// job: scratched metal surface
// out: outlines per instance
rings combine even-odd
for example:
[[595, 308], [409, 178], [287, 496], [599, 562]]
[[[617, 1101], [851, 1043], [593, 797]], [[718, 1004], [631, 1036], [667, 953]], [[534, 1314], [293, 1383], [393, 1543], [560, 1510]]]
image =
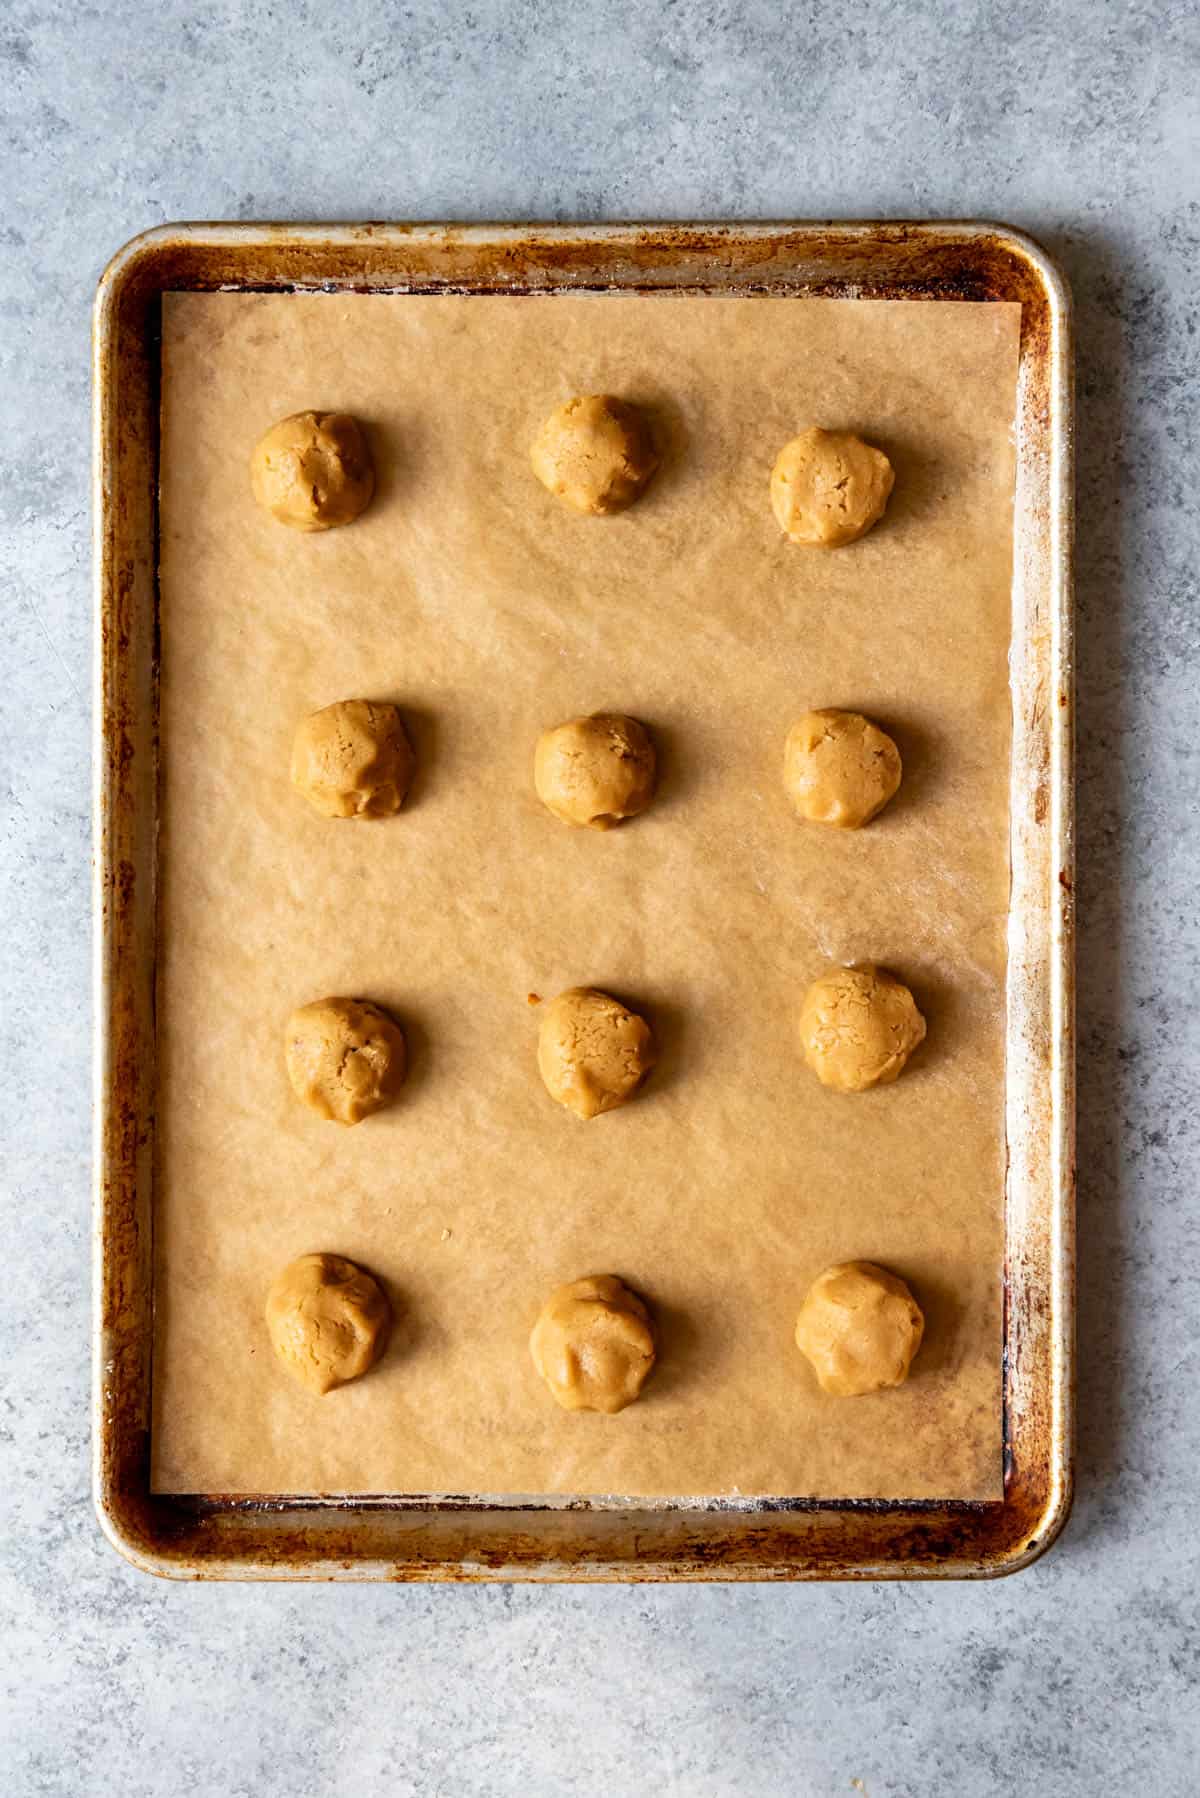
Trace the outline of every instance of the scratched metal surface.
[[[1072, 1475], [1074, 1054], [1071, 530], [1072, 504], [1072, 350], [1069, 299], [1055, 267], [1028, 239], [991, 225], [905, 224], [566, 228], [378, 226], [170, 227], [137, 241], [118, 256], [101, 284], [95, 313], [96, 751], [96, 1309], [94, 1442], [97, 1507], [112, 1541], [141, 1567], [180, 1578], [504, 1580], [764, 1580], [990, 1575], [1019, 1569], [1051, 1544], [1068, 1513]], [[1023, 316], [1018, 397], [1012, 679], [1014, 725], [1008, 990], [1005, 1389], [1006, 1492], [1002, 1505], [741, 1503], [688, 1507], [538, 1503], [470, 1497], [347, 1501], [152, 1497], [148, 1489], [154, 1080], [153, 1004], [156, 759], [155, 423], [157, 414], [157, 296], [167, 288], [311, 288], [521, 291], [599, 287], [1022, 301]]]

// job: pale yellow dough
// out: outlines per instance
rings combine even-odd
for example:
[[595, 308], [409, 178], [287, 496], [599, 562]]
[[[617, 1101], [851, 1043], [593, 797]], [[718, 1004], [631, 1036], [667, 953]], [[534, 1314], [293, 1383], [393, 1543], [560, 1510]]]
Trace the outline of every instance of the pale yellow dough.
[[805, 1060], [824, 1085], [842, 1092], [857, 1092], [895, 1080], [926, 1035], [926, 1024], [908, 988], [884, 969], [868, 965], [855, 968], [833, 965], [806, 991], [800, 1018], [800, 1032]]
[[604, 713], [575, 718], [542, 733], [535, 748], [534, 786], [545, 807], [566, 824], [604, 830], [643, 811], [650, 803], [654, 790], [656, 759], [653, 744], [643, 725], [621, 714]]
[[359, 422], [348, 414], [307, 411], [285, 417], [257, 442], [249, 462], [254, 499], [279, 522], [302, 532], [322, 531], [352, 522], [366, 507], [374, 493], [374, 473], [368, 444]]
[[544, 1010], [539, 1030], [538, 1063], [540, 1074], [550, 1096], [580, 1118], [589, 1119], [623, 1105], [636, 1093], [655, 1063], [655, 1050], [651, 1028], [643, 1018], [606, 993], [586, 988], [571, 988], [558, 995]]
[[822, 1273], [807, 1293], [797, 1320], [794, 1341], [812, 1366], [822, 1390], [836, 1397], [858, 1396], [903, 1384], [924, 1332], [924, 1316], [904, 1281], [884, 1268], [862, 1261], [835, 1265]]
[[894, 483], [894, 473], [887, 455], [852, 434], [812, 427], [788, 442], [779, 453], [770, 478], [771, 503], [780, 528], [794, 543], [831, 547], [846, 545], [863, 536], [882, 515]]
[[591, 515], [611, 514], [628, 506], [638, 497], [658, 466], [658, 456], [648, 423], [636, 406], [606, 394], [575, 397], [554, 410], [544, 422], [531, 447], [530, 458], [534, 474], [551, 493], [579, 512]]
[[318, 812], [329, 818], [369, 819], [389, 816], [401, 809], [414, 768], [413, 752], [397, 707], [388, 703], [354, 699], [335, 702], [303, 718], [295, 733], [291, 762], [291, 783]]
[[366, 1373], [378, 1357], [389, 1320], [389, 1306], [375, 1278], [351, 1261], [329, 1253], [306, 1254], [287, 1266], [272, 1284], [265, 1304], [265, 1317], [272, 1345], [283, 1366], [300, 1384], [321, 1395]]
[[808, 712], [792, 726], [785, 743], [784, 784], [798, 813], [805, 819], [847, 829], [859, 829], [878, 814], [899, 789], [902, 772], [900, 753], [889, 734], [860, 714], [831, 708]]
[[323, 1118], [351, 1127], [388, 1104], [402, 1085], [406, 1069], [406, 1045], [400, 1026], [380, 1007], [371, 1002], [345, 997], [329, 997], [298, 1008], [289, 1018], [286, 1030], [286, 1057], [288, 1076], [297, 1095]]
[[613, 1275], [585, 1277], [560, 1287], [548, 1298], [530, 1336], [530, 1351], [534, 1366], [558, 1404], [566, 1410], [588, 1410], [614, 1414], [636, 1400], [655, 1362], [655, 1337], [649, 1313], [643, 1300]]

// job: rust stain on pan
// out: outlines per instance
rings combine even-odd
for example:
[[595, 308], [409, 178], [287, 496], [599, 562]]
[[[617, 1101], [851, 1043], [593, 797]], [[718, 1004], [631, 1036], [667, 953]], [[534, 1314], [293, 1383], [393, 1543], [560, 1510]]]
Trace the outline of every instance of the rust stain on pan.
[[[1073, 1295], [1073, 874], [1071, 784], [1071, 359], [1069, 303], [1058, 273], [1032, 242], [1003, 227], [973, 224], [828, 223], [743, 226], [678, 224], [583, 227], [196, 225], [154, 230], [119, 252], [101, 282], [94, 317], [94, 540], [96, 567], [95, 953], [94, 1488], [100, 1522], [117, 1548], [147, 1570], [179, 1578], [462, 1580], [736, 1580], [988, 1576], [1022, 1567], [1052, 1541], [1069, 1511], [1072, 1463]], [[160, 296], [169, 289], [547, 293], [586, 289], [1021, 302], [1022, 312], [1014, 636], [1013, 910], [1010, 914], [1010, 1053], [1005, 1320], [1005, 1499], [998, 1504], [769, 1501], [687, 1507], [406, 1498], [160, 1497], [149, 1491], [154, 1143], [154, 946], [157, 779], [157, 352]]]

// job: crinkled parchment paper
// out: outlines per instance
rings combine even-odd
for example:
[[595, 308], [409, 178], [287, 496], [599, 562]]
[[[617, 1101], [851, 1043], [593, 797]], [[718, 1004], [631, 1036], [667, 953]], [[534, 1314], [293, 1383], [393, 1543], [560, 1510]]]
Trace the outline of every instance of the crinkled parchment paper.
[[[1019, 314], [1017, 306], [750, 298], [173, 295], [165, 301], [162, 515], [162, 841], [154, 1483], [166, 1491], [998, 1497], [1001, 1492], [1000, 1356], [1012, 442]], [[560, 1413], [534, 1375], [525, 1343], [542, 1296], [559, 1280], [616, 1271], [652, 1300], [662, 1331], [661, 1363], [641, 1402], [617, 1418]], [[266, 1287], [285, 1261], [318, 1248], [357, 1258], [386, 1282], [399, 1322], [381, 1367], [357, 1385], [315, 1400], [276, 1368], [260, 1316]], [[825, 1399], [791, 1341], [801, 1295], [826, 1263], [861, 1256], [909, 1279], [928, 1317], [928, 1336], [906, 1388], [850, 1402]], [[859, 1097], [826, 1093], [801, 1064], [795, 1026], [802, 989], [827, 960], [876, 959], [909, 980], [929, 1021], [928, 1041], [896, 1086]], [[406, 708], [421, 767], [409, 805], [386, 823], [330, 823], [311, 813], [287, 783], [291, 732], [306, 711], [348, 695], [393, 699]], [[282, 1026], [295, 1004], [338, 992], [388, 1005], [408, 1031], [413, 1071], [398, 1106], [350, 1131], [323, 1122], [294, 1099], [283, 1068]], [[604, 986], [651, 1014], [663, 1045], [660, 1069], [636, 1103], [585, 1125], [549, 1102], [534, 1068], [539, 996], [578, 982]], [[301, 407], [350, 409], [368, 424], [380, 474], [377, 501], [353, 527], [306, 537], [279, 526], [252, 505], [246, 458], [267, 425]], [[584, 520], [551, 499], [531, 477], [526, 448], [545, 413], [572, 392], [611, 390], [650, 407], [666, 454], [646, 499], [620, 517]], [[545, 725], [598, 708], [628, 711], [649, 725], [662, 753], [661, 797], [643, 818], [605, 835], [567, 830], [539, 807], [530, 787], [534, 739]], [[780, 444], [810, 422], [854, 429], [889, 451], [898, 477], [885, 521], [855, 547], [824, 553], [784, 542], [768, 507], [767, 476]], [[861, 834], [801, 825], [779, 782], [784, 732], [800, 710], [829, 704], [866, 710], [897, 736], [907, 771], [898, 800]]]

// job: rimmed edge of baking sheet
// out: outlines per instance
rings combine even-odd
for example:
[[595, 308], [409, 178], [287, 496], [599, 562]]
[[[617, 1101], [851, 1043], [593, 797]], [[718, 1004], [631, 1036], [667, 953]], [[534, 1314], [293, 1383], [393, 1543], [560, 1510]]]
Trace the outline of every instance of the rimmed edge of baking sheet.
[[[165, 227], [132, 241], [107, 268], [97, 295], [93, 332], [96, 618], [95, 871], [96, 1117], [94, 1479], [98, 1515], [114, 1546], [143, 1569], [182, 1578], [589, 1579], [593, 1580], [859, 1578], [995, 1575], [1027, 1564], [1052, 1542], [1069, 1513], [1072, 1470], [1074, 1101], [1071, 604], [1072, 423], [1070, 303], [1061, 275], [1035, 243], [1004, 227], [973, 223], [567, 227], [206, 225]], [[162, 292], [174, 290], [494, 291], [662, 290], [1022, 302], [1013, 628], [1012, 898], [1009, 927], [1005, 1347], [1005, 1496], [1002, 1502], [491, 1500], [477, 1496], [334, 1498], [159, 1497], [149, 1490], [157, 711], [156, 469], [158, 308]]]

